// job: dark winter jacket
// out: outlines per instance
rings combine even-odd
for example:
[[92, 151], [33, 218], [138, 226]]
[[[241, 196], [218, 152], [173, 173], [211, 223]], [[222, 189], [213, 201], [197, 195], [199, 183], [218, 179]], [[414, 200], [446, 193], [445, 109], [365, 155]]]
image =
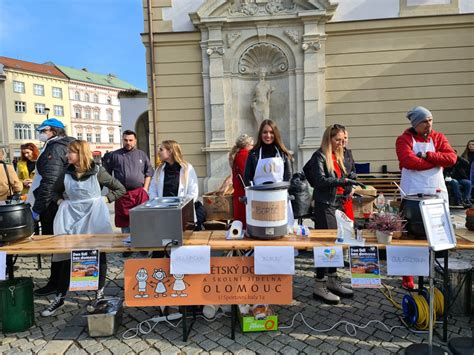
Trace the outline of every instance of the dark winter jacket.
[[[259, 149], [254, 148], [249, 152], [245, 167], [244, 180], [246, 186], [249, 186], [251, 181], [253, 181], [255, 175], [255, 171], [258, 163], [259, 157]], [[288, 157], [282, 152], [279, 153], [282, 158], [284, 163], [284, 170], [283, 181], [289, 181], [292, 175], [292, 170], [289, 157]], [[277, 151], [275, 145], [273, 144], [270, 145], [262, 144], [262, 159], [268, 158], [272, 158], [277, 156]]]
[[77, 177], [76, 172], [75, 166], [71, 164], [68, 166], [64, 174], [62, 174], [62, 178], [58, 179], [55, 184], [53, 188], [53, 199], [56, 203], [59, 199], [63, 199], [63, 192], [65, 191], [64, 178], [66, 174], [69, 174], [74, 180], [79, 181], [84, 181], [96, 174], [101, 189], [105, 186], [109, 191], [107, 195], [106, 195], [109, 202], [114, 202], [126, 193], [125, 187], [116, 179], [109, 174], [103, 167], [96, 164], [92, 161], [91, 169], [86, 172], [79, 178]]
[[32, 209], [37, 213], [40, 214], [44, 212], [52, 201], [53, 191], [53, 187], [56, 181], [62, 177], [68, 164], [67, 157], [66, 157], [68, 145], [75, 140], [74, 138], [65, 136], [66, 137], [57, 137], [53, 138], [48, 141], [44, 150], [39, 157], [36, 164], [36, 170], [42, 179], [39, 186], [34, 191], [35, 202]]
[[464, 179], [466, 180], [470, 180], [470, 165], [469, 161], [459, 156], [458, 155], [456, 164], [452, 167], [449, 168], [445, 168], [444, 173], [445, 176], [449, 176], [459, 181]]
[[336, 206], [336, 188], [339, 186], [343, 187], [351, 185], [346, 181], [347, 175], [343, 174], [342, 178], [337, 178], [334, 171], [330, 174], [327, 168], [326, 158], [321, 149], [318, 149], [312, 156], [308, 165], [312, 170], [314, 192], [313, 190], [313, 199], [317, 202], [334, 206]]

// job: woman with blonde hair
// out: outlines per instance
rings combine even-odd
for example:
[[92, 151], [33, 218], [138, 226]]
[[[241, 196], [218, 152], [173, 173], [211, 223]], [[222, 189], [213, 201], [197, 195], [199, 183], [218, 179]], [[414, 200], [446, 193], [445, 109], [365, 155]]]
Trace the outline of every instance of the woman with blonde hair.
[[[321, 146], [313, 155], [310, 161], [307, 165], [310, 169], [307, 174], [312, 176], [310, 182], [314, 188], [313, 196], [314, 202], [314, 217], [316, 229], [337, 229], [337, 224], [335, 215], [336, 209], [343, 210], [345, 187], [359, 184], [354, 180], [348, 179], [346, 170], [344, 164], [344, 153], [345, 127], [338, 124], [334, 124], [326, 129], [323, 135]], [[325, 303], [336, 304], [340, 302], [339, 296], [344, 297], [353, 297], [353, 291], [343, 286], [337, 276], [336, 268], [316, 268], [316, 276], [315, 285], [313, 293], [314, 298], [323, 300]], [[308, 168], [305, 165], [305, 174]], [[326, 281], [326, 273], [328, 277]]]
[[160, 144], [159, 152], [161, 164], [156, 169], [148, 192], [150, 200], [159, 197], [177, 196], [178, 197], [187, 197], [191, 198], [196, 202], [198, 198], [198, 178], [192, 165], [184, 160], [180, 146], [175, 140], [165, 140]]
[[36, 145], [32, 143], [28, 143], [21, 145], [21, 156], [18, 162], [17, 167], [18, 176], [20, 180], [23, 184], [22, 194], [27, 194], [28, 192], [34, 177], [36, 168], [36, 162], [40, 153]]
[[[80, 140], [76, 140], [69, 144], [67, 154], [68, 165], [63, 175], [53, 186], [53, 200], [59, 207], [53, 223], [54, 235], [65, 234], [109, 234], [113, 232], [107, 203], [115, 201], [126, 193], [125, 187], [116, 179], [109, 175], [103, 167], [95, 164], [88, 142]], [[54, 254], [53, 261], [60, 263], [59, 274], [56, 283], [56, 297], [51, 303], [40, 315], [44, 316], [52, 316], [64, 303], [64, 299], [69, 288], [69, 282], [71, 265], [70, 254]], [[99, 288], [96, 293], [96, 302], [104, 297], [104, 289], [107, 266], [105, 253], [100, 253], [99, 269]], [[105, 197], [101, 195], [101, 191], [104, 186], [108, 188], [108, 193]]]
[[244, 203], [240, 202], [239, 198], [245, 196], [245, 191], [243, 183], [243, 178], [248, 155], [254, 144], [253, 138], [246, 134], [242, 134], [237, 138], [234, 146], [229, 153], [229, 163], [232, 170], [232, 182], [234, 191], [233, 194], [233, 219], [241, 221], [245, 229], [246, 226], [246, 215]]

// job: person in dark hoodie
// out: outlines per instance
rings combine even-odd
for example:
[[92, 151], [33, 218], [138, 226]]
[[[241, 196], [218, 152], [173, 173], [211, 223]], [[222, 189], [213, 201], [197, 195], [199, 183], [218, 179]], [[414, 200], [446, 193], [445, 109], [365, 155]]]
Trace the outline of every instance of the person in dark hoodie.
[[[115, 201], [126, 193], [125, 187], [116, 179], [109, 175], [105, 169], [94, 162], [88, 142], [80, 140], [76, 140], [69, 145], [67, 156], [69, 165], [61, 178], [57, 180], [53, 188], [53, 200], [59, 208], [55, 217], [53, 229], [55, 235], [68, 234], [109, 234], [113, 232], [110, 220], [107, 203]], [[60, 268], [57, 281], [56, 296], [48, 307], [40, 313], [43, 317], [52, 316], [64, 303], [64, 299], [69, 288], [71, 264], [70, 254], [55, 254], [52, 259], [60, 264]], [[96, 293], [96, 302], [103, 299], [107, 265], [105, 253], [100, 253], [99, 270], [99, 287]], [[104, 186], [108, 188], [108, 193], [105, 197], [101, 195], [101, 191]]]
[[[40, 220], [42, 235], [53, 235], [53, 222], [58, 208], [56, 204], [52, 199], [53, 186], [58, 179], [62, 177], [67, 164], [67, 146], [75, 139], [66, 135], [65, 127], [63, 123], [55, 118], [50, 118], [42, 122], [43, 123], [36, 129], [39, 133], [39, 139], [44, 145], [36, 162], [36, 173], [29, 190], [28, 194], [27, 201], [32, 207], [32, 213], [35, 221]], [[51, 267], [51, 275], [46, 285], [33, 293], [38, 296], [44, 296], [56, 293], [56, 283], [58, 275], [58, 264], [52, 262]]]

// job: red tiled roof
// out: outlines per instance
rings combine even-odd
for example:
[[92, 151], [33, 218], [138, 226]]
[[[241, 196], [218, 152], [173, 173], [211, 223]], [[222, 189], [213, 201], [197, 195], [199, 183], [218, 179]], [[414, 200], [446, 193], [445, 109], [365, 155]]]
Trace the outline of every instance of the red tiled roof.
[[60, 71], [56, 67], [52, 65], [39, 64], [6, 57], [0, 56], [0, 63], [4, 65], [7, 68], [31, 72], [48, 75], [55, 76], [67, 79], [67, 77]]

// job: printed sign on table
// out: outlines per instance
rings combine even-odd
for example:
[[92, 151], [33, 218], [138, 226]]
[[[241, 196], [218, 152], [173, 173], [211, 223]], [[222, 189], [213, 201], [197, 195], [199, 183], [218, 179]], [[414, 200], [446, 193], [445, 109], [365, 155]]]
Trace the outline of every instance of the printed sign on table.
[[353, 288], [377, 288], [381, 285], [380, 268], [378, 250], [377, 246], [350, 246], [349, 252], [350, 256], [351, 276], [351, 284]]
[[314, 259], [314, 263], [315, 267], [344, 267], [344, 261], [343, 250], [341, 246], [332, 246], [328, 247], [314, 247], [313, 249]]
[[196, 274], [210, 274], [210, 246], [182, 246], [171, 249], [171, 274], [181, 274], [185, 275]]
[[294, 275], [295, 271], [294, 251], [294, 247], [290, 246], [278, 246], [274, 247], [270, 246], [256, 246], [254, 249], [255, 275], [273, 275], [277, 274]]
[[428, 247], [417, 247], [395, 246], [386, 246], [387, 256], [387, 275], [397, 275], [402, 276], [406, 275], [421, 276], [429, 276], [429, 251]]
[[71, 273], [69, 291], [80, 291], [97, 290], [99, 282], [99, 250], [71, 250]]
[[254, 257], [249, 257], [211, 257], [210, 275], [201, 274], [197, 275], [170, 274], [170, 259], [131, 259], [125, 261], [125, 303], [131, 307], [180, 305], [238, 304], [290, 304], [292, 300], [292, 275], [254, 275]]
[[6, 278], [6, 252], [0, 252], [0, 280], [5, 280]]

